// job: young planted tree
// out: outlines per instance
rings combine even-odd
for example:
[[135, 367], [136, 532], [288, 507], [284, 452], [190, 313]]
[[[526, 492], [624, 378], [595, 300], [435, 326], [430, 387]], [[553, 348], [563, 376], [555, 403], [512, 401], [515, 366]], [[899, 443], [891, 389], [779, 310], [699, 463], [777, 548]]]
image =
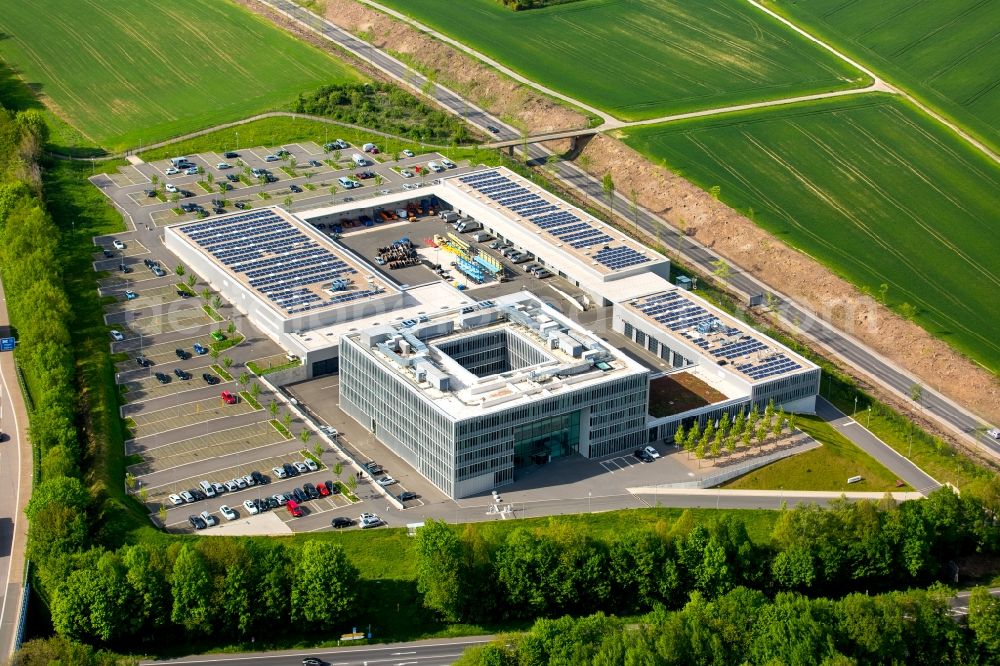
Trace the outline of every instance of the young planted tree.
[[324, 447], [321, 442], [317, 442], [312, 450], [314, 454], [317, 459], [321, 459], [324, 452]]
[[237, 328], [235, 323], [231, 320], [230, 320], [227, 326], [227, 331], [230, 336], [236, 333]]
[[685, 442], [685, 438], [686, 434], [682, 423], [680, 423], [677, 428], [674, 434], [674, 443], [679, 446], [683, 447]]
[[613, 206], [615, 190], [615, 184], [610, 172], [606, 172], [602, 179], [602, 189], [605, 196], [608, 200], [609, 210], [609, 219], [613, 220]]
[[262, 389], [259, 383], [253, 382], [250, 388], [250, 393], [252, 397], [256, 400], [258, 399]]
[[724, 441], [724, 445], [727, 452], [731, 455], [735, 452], [738, 440], [737, 435], [736, 437], [731, 431], [726, 437]]
[[286, 429], [290, 428], [293, 418], [290, 412], [285, 412], [282, 419], [282, 423]]
[[279, 407], [276, 401], [272, 399], [268, 404], [268, 410], [272, 419], [276, 419], [279, 411]]
[[221, 308], [222, 303], [222, 299], [219, 295], [215, 295], [212, 299], [212, 304], [213, 308], [217, 310]]
[[784, 415], [781, 411], [775, 418], [771, 424], [771, 433], [774, 437], [776, 439], [780, 437], [783, 427]]
[[217, 348], [213, 347], [209, 350], [209, 354], [213, 360], [218, 360], [219, 356], [220, 358], [221, 353]]
[[723, 431], [720, 429], [715, 432], [715, 435], [712, 440], [711, 450], [711, 454], [713, 458], [717, 458], [720, 454], [722, 446], [724, 435]]
[[345, 483], [348, 489], [352, 494], [356, 493], [358, 482], [357, 478], [353, 475], [349, 475]]
[[210, 187], [213, 184], [214, 180], [214, 176], [212, 172], [208, 172], [206, 175], [206, 180]]
[[249, 372], [244, 371], [237, 377], [237, 381], [241, 388], [242, 389], [246, 387], [249, 383], [251, 379]]
[[197, 282], [197, 278], [194, 274], [190, 274], [187, 279], [186, 283], [188, 287], [193, 288]]
[[701, 437], [700, 426], [699, 422], [696, 421], [688, 431], [685, 448], [689, 453], [693, 451]]
[[769, 425], [767, 421], [761, 420], [758, 424], [756, 429], [755, 438], [757, 442], [758, 446], [763, 445], [766, 441], [769, 430]]
[[336, 195], [338, 189], [336, 185], [330, 185], [329, 190], [331, 197], [335, 200]]
[[709, 263], [714, 267], [712, 273], [722, 286], [727, 286], [731, 273], [730, 265], [725, 260], [720, 258]]
[[283, 200], [283, 203], [286, 209], [291, 207], [294, 200], [292, 196], [291, 195], [287, 195]]
[[176, 264], [178, 265], [174, 268], [176, 276], [181, 276], [185, 275], [186, 271], [185, 267], [181, 264]]
[[212, 294], [211, 290], [206, 286], [200, 293], [201, 297], [206, 303], [206, 304], [210, 302]]
[[341, 462], [337, 462], [333, 467], [333, 471], [339, 482], [341, 476], [343, 472], [343, 465]]
[[748, 424], [743, 430], [740, 437], [740, 440], [744, 447], [749, 448], [753, 434], [753, 430]]
[[134, 490], [137, 483], [137, 479], [130, 472], [126, 472], [125, 477], [125, 484], [127, 488], [130, 492]]
[[303, 428], [300, 432], [299, 437], [303, 444], [308, 444], [308, 442], [311, 438], [312, 432], [307, 428]]

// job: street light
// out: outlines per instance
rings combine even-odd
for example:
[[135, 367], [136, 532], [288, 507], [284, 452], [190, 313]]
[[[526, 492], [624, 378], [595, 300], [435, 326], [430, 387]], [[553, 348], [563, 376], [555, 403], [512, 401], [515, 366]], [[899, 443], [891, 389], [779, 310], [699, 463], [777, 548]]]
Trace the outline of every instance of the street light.
[[857, 406], [858, 398], [856, 394], [854, 397], [854, 412], [852, 416], [852, 418], [856, 417]]

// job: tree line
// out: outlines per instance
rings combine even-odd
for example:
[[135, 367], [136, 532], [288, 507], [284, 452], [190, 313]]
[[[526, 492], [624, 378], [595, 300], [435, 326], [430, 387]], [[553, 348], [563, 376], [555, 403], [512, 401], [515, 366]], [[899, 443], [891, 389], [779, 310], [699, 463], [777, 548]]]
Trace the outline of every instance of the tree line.
[[[561, 523], [539, 528], [515, 528], [496, 541], [486, 542], [480, 530], [456, 528], [433, 520], [418, 531], [416, 540], [418, 584], [426, 606], [450, 621], [490, 621], [511, 618], [551, 617], [566, 613], [577, 615], [597, 610], [631, 614], [648, 611], [658, 605], [678, 609], [693, 591], [713, 600], [742, 585], [770, 595], [785, 591], [838, 596], [851, 591], [881, 591], [928, 584], [945, 576], [948, 562], [963, 555], [1000, 552], [999, 533], [983, 500], [941, 489], [924, 500], [905, 502], [834, 502], [830, 509], [804, 505], [782, 513], [766, 546], [753, 541], [741, 520], [728, 513], [710, 525], [695, 524], [687, 512], [676, 523], [628, 528], [625, 515], [621, 534], [609, 539], [590, 538]], [[1000, 482], [994, 481], [992, 511]]]
[[694, 592], [682, 609], [670, 611], [661, 606], [634, 624], [599, 613], [579, 618], [540, 619], [524, 634], [502, 635], [489, 644], [468, 650], [455, 666], [577, 666], [666, 665], [701, 666], [794, 664], [798, 665], [855, 666], [859, 664], [958, 665], [996, 664], [1000, 659], [1000, 602], [981, 588], [973, 592], [965, 627], [948, 615], [948, 591], [941, 588], [889, 593], [873, 596], [855, 592], [837, 600], [810, 598], [797, 593], [781, 592], [773, 600], [758, 591], [739, 586], [712, 600]]
[[505, 6], [515, 11], [521, 11], [542, 8], [556, 5], [565, 4], [579, 1], [577, 0], [498, 0]]
[[740, 447], [749, 448], [755, 441], [758, 446], [764, 444], [770, 436], [777, 440], [785, 431], [794, 432], [794, 415], [787, 415], [782, 408], [776, 410], [773, 398], [767, 405], [762, 416], [756, 404], [748, 411], [740, 411], [733, 420], [727, 411], [716, 421], [708, 420], [703, 429], [700, 420], [694, 420], [688, 429], [684, 428], [683, 424], [679, 425], [674, 435], [674, 442], [689, 453], [694, 455], [700, 460], [706, 457], [718, 458], [724, 449], [730, 456]]
[[429, 107], [421, 102], [413, 95], [396, 86], [385, 83], [346, 83], [327, 86], [307, 95], [300, 94], [295, 105], [295, 112], [322, 116], [364, 127], [378, 128], [380, 131], [422, 142], [445, 144], [465, 143], [471, 140], [466, 124], [460, 119]]

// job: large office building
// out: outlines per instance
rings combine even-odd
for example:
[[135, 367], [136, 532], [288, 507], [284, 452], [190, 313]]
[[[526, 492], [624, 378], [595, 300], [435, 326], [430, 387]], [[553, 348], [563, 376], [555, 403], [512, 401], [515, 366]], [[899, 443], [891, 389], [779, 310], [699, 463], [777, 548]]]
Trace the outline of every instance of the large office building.
[[341, 408], [371, 431], [382, 441], [449, 496], [462, 497], [513, 482], [516, 469], [574, 453], [598, 458], [646, 443], [646, 411], [649, 370], [526, 292], [521, 292], [465, 308], [394, 325], [377, 326], [341, 337], [340, 392]]
[[[718, 419], [772, 401], [789, 411], [814, 412], [821, 371], [814, 364], [688, 291], [670, 282], [670, 261], [584, 212], [502, 167], [444, 177], [413, 192], [390, 193], [293, 214], [275, 207], [187, 222], [166, 228], [165, 244], [264, 332], [304, 363], [281, 380], [287, 382], [340, 372], [340, 407], [450, 497], [464, 497], [514, 482], [520, 470], [568, 454], [594, 458], [627, 452], [647, 443], [670, 442], [679, 424]], [[395, 271], [369, 262], [364, 255], [381, 251], [363, 240], [370, 237], [390, 238], [426, 228], [380, 214], [388, 209], [448, 210], [520, 250], [558, 278], [504, 295], [476, 297], [478, 286], [440, 278], [442, 259], [431, 260], [426, 246], [437, 243], [432, 237], [418, 241], [424, 267]], [[453, 265], [470, 273], [485, 269], [519, 272], [483, 244], [473, 248], [452, 232]], [[561, 314], [547, 299], [568, 301], [570, 315]], [[447, 226], [418, 214], [432, 228]]]

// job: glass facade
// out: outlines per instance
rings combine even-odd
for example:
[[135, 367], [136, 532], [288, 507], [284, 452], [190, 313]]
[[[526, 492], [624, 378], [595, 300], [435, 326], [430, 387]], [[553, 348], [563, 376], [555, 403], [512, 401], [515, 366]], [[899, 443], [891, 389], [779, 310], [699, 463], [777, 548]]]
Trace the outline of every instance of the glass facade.
[[523, 467], [535, 463], [543, 463], [552, 458], [562, 457], [570, 454], [578, 447], [580, 436], [580, 413], [576, 412], [538, 420], [513, 428], [514, 452], [514, 467]]

